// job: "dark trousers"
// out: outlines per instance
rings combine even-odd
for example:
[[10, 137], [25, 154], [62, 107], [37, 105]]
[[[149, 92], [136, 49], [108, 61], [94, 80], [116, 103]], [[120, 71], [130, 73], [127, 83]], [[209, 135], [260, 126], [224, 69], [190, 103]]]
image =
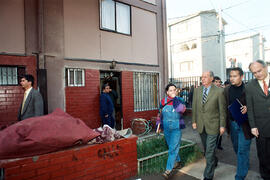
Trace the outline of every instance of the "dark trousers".
[[215, 167], [217, 162], [217, 157], [215, 156], [215, 152], [217, 144], [216, 144], [218, 136], [219, 135], [210, 135], [205, 132], [205, 129], [200, 135], [202, 143], [203, 144], [206, 161], [206, 167], [204, 171], [204, 177], [209, 179], [213, 179]]
[[270, 180], [270, 138], [268, 137], [264, 137], [258, 136], [260, 137], [256, 139], [257, 150], [257, 154], [259, 159], [259, 165], [261, 177], [265, 180]]

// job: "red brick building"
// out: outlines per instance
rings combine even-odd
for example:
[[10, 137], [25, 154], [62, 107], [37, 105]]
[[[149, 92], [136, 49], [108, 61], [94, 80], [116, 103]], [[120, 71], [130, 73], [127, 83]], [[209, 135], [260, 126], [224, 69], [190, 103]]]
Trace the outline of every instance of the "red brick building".
[[160, 97], [163, 96], [163, 90], [168, 78], [167, 74], [166, 23], [165, 0], [75, 0], [38, 0], [2, 0], [0, 8], [0, 24], [5, 24], [0, 30], [0, 126], [8, 125], [16, 121], [18, 109], [22, 100], [23, 92], [19, 85], [19, 80], [20, 73], [28, 73], [33, 74], [37, 81], [37, 87], [43, 96], [45, 103], [45, 112], [51, 113], [55, 108], [60, 107], [73, 116], [80, 118], [89, 126], [93, 128], [100, 126], [99, 107], [100, 86], [105, 82], [109, 82], [112, 88], [117, 92], [116, 106], [117, 128], [123, 128], [130, 127], [133, 118], [143, 118], [148, 119], [156, 115]]

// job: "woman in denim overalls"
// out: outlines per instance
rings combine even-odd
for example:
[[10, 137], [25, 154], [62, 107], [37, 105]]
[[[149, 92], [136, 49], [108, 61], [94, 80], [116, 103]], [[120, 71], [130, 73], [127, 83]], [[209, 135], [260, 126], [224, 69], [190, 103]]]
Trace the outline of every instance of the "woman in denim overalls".
[[174, 168], [180, 168], [181, 164], [180, 163], [179, 148], [180, 150], [181, 139], [182, 133], [180, 127], [179, 122], [181, 115], [185, 110], [185, 106], [183, 102], [183, 99], [179, 97], [176, 97], [176, 86], [173, 84], [168, 84], [165, 89], [167, 96], [161, 100], [162, 116], [161, 120], [161, 124], [163, 124], [164, 133], [167, 144], [169, 149], [166, 170], [163, 175], [166, 178], [168, 178], [171, 172]]

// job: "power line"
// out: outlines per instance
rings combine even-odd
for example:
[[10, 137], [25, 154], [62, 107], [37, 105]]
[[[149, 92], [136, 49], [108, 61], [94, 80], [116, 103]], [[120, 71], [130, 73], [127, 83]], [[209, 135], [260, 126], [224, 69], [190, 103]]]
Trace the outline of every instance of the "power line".
[[237, 23], [245, 27], [245, 28], [249, 28], [248, 29], [257, 33], [258, 33], [258, 31], [249, 27], [238, 20], [232, 17], [232, 16], [225, 12], [222, 12], [229, 17]]
[[252, 0], [247, 0], [242, 2], [241, 2], [237, 4], [235, 4], [226, 8], [222, 9], [222, 11], [230, 9], [238, 6], [246, 3]]
[[[246, 32], [251, 30], [249, 29], [251, 28], [244, 30], [240, 31], [227, 34], [224, 35], [226, 36], [235, 35], [236, 34]], [[270, 27], [270, 24], [266, 24], [268, 25], [259, 26], [252, 28], [251, 29], [258, 29], [268, 27]]]

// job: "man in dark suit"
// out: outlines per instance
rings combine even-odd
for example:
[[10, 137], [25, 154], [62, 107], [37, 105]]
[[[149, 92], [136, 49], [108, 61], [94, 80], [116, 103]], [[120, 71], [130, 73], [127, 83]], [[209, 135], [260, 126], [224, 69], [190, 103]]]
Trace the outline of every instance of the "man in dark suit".
[[109, 96], [110, 88], [109, 84], [103, 84], [102, 88], [102, 92], [100, 96], [100, 114], [102, 122], [102, 126], [106, 124], [110, 126], [112, 128], [114, 128], [115, 124], [115, 120], [113, 116], [114, 106], [111, 97]]
[[[244, 121], [243, 123], [237, 122], [237, 120], [233, 118], [232, 114], [231, 114], [227, 107], [227, 116], [226, 122], [228, 135], [230, 135], [234, 150], [237, 156], [237, 171], [235, 176], [235, 180], [244, 180], [248, 172], [249, 166], [249, 157], [251, 140], [253, 136], [251, 133], [251, 129], [248, 120]], [[241, 111], [242, 114], [246, 114], [247, 112], [245, 93], [245, 86], [242, 80], [243, 78], [243, 71], [240, 67], [230, 69], [230, 81], [231, 85], [225, 87], [224, 91], [226, 102], [226, 107], [230, 105], [236, 101], [239, 100], [243, 106], [237, 111]]]
[[206, 160], [206, 167], [204, 171], [204, 180], [212, 180], [214, 176], [214, 171], [217, 164], [217, 158], [215, 155], [215, 151], [217, 144], [216, 144], [218, 136], [223, 134], [225, 130], [226, 122], [225, 120], [226, 118], [225, 99], [222, 88], [217, 87], [212, 83], [214, 76], [213, 72], [207, 71], [202, 74], [202, 85], [194, 90], [192, 109], [192, 123], [193, 129], [197, 129], [201, 137], [201, 140], [204, 147], [204, 151]]
[[250, 71], [251, 71], [256, 79], [251, 80], [248, 84], [246, 88], [246, 99], [247, 103], [248, 119], [251, 127], [251, 131], [254, 136], [256, 136], [257, 153], [259, 160], [259, 164], [261, 177], [265, 180], [270, 180], [270, 97], [268, 87], [269, 89], [269, 76], [267, 66], [264, 61], [260, 60], [251, 63], [249, 66]]
[[34, 77], [31, 75], [29, 74], [25, 74], [21, 79], [20, 83], [23, 88], [25, 91], [23, 100], [18, 113], [18, 119], [19, 121], [32, 117], [41, 116], [44, 114], [43, 109], [43, 100], [41, 95], [38, 91], [33, 88], [34, 82]]

